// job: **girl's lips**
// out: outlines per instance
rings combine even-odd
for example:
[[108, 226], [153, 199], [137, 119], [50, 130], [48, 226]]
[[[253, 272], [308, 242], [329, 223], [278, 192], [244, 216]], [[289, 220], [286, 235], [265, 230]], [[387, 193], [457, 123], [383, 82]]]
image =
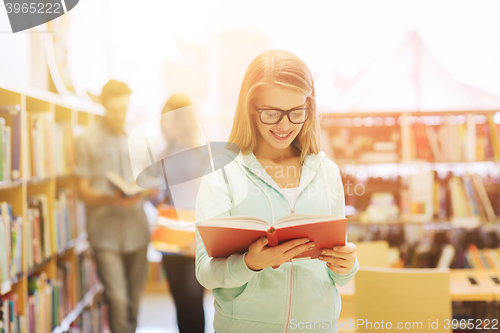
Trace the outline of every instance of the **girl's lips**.
[[[293, 130], [289, 131], [287, 135], [283, 137], [276, 135], [276, 133], [271, 130], [270, 131], [273, 135], [275, 139], [282, 141], [287, 140], [290, 136], [292, 134]], [[284, 132], [282, 133], [277, 133], [280, 134], [285, 134], [288, 132]]]

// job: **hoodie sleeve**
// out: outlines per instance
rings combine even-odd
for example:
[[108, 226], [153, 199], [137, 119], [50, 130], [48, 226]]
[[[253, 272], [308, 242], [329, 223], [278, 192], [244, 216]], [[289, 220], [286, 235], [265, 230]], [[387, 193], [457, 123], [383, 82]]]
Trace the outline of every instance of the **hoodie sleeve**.
[[[335, 163], [327, 159], [326, 162], [327, 175], [326, 175], [328, 186], [329, 194], [331, 198], [334, 198], [335, 202], [335, 206], [332, 212], [333, 215], [345, 217], [345, 200], [344, 191], [339, 168]], [[344, 286], [354, 277], [359, 268], [359, 263], [357, 258], [354, 264], [349, 273], [345, 274], [340, 274], [333, 272], [329, 269], [327, 269], [330, 277], [332, 281], [340, 286]], [[346, 241], [347, 243], [347, 236]]]
[[[244, 254], [234, 254], [226, 258], [210, 258], [207, 253], [200, 235], [196, 227], [196, 276], [201, 285], [208, 289], [223, 288], [232, 288], [239, 287], [249, 282], [253, 277], [259, 273], [248, 268], [244, 260]], [[204, 176], [201, 183], [196, 202], [196, 210], [195, 210], [197, 225], [204, 220], [216, 217], [230, 216], [232, 207], [231, 198], [228, 192], [228, 188], [224, 181], [221, 169]]]

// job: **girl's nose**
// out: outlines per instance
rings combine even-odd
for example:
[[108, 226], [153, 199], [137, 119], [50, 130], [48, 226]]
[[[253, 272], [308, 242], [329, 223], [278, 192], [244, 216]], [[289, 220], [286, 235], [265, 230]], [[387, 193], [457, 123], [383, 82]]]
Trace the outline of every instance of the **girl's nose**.
[[292, 123], [289, 120], [287, 115], [284, 115], [283, 117], [278, 124], [277, 123], [278, 128], [289, 128]]

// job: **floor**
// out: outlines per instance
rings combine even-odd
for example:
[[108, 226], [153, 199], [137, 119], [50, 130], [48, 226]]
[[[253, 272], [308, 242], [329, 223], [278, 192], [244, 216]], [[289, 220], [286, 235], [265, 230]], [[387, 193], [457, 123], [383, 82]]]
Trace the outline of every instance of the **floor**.
[[[167, 292], [152, 293], [144, 293], [141, 300], [138, 319], [138, 328], [135, 333], [178, 333], [174, 303], [172, 297]], [[205, 333], [213, 333], [213, 322], [214, 314], [213, 297], [210, 291], [206, 291], [204, 298], [205, 320]]]

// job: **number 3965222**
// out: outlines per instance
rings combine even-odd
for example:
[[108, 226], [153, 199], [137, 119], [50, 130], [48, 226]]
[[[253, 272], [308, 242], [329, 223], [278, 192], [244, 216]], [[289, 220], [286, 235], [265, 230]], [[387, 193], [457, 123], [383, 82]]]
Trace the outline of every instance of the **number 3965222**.
[[27, 3], [6, 3], [6, 9], [8, 14], [13, 13], [29, 13], [36, 14], [34, 13], [47, 14], [61, 14], [62, 12], [61, 3], [41, 3], [37, 2], [35, 3], [31, 3], [25, 2]]

